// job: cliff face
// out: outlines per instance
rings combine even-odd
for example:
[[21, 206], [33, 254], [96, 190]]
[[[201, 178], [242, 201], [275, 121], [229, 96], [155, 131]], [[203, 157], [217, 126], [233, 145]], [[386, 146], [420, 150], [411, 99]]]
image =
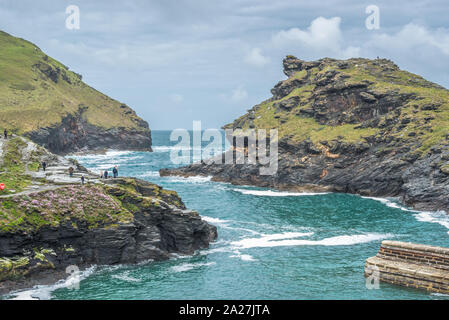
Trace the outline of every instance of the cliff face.
[[[26, 134], [30, 139], [57, 154], [63, 154], [81, 151], [92, 151], [109, 149], [143, 151], [151, 151], [151, 133], [148, 125], [145, 121], [141, 120], [139, 124], [140, 128], [132, 128], [118, 127], [106, 129], [93, 125], [84, 117], [85, 109], [80, 107], [79, 111], [68, 115], [61, 119], [60, 123], [33, 131]], [[124, 105], [123, 108], [128, 108]]]
[[393, 62], [383, 59], [372, 60], [364, 59], [335, 60], [329, 59], [306, 62], [289, 55], [283, 62], [288, 79], [278, 83], [272, 90], [273, 97], [254, 107], [246, 114], [225, 127], [235, 129], [279, 129], [279, 169], [275, 175], [261, 177], [257, 165], [245, 164], [235, 165], [194, 164], [185, 168], [161, 171], [161, 175], [212, 175], [214, 180], [231, 182], [237, 184], [248, 184], [290, 190], [315, 190], [354, 193], [375, 196], [397, 196], [406, 204], [419, 209], [449, 210], [447, 191], [449, 182], [449, 91], [416, 75], [399, 69]]
[[63, 153], [111, 148], [130, 150], [140, 150], [151, 151], [151, 133], [147, 122], [139, 118], [133, 110], [124, 104], [110, 98], [85, 84], [82, 80], [82, 76], [69, 70], [66, 66], [48, 56], [32, 43], [0, 31], [0, 127], [28, 137], [55, 153]]
[[[206, 248], [217, 236], [216, 228], [203, 221], [198, 213], [187, 209], [177, 193], [148, 182], [133, 178], [101, 179], [73, 161], [52, 154], [23, 138], [17, 137], [2, 143], [0, 180], [5, 183], [7, 187], [0, 197], [0, 294], [16, 289], [54, 281], [67, 277], [66, 268], [73, 265], [80, 269], [91, 265], [130, 264], [150, 260], [167, 260], [174, 254], [192, 254], [199, 249]], [[46, 161], [48, 166], [46, 171], [38, 170], [38, 163]], [[69, 177], [68, 167], [76, 168], [73, 177]], [[81, 185], [81, 174], [85, 177], [86, 184]]]

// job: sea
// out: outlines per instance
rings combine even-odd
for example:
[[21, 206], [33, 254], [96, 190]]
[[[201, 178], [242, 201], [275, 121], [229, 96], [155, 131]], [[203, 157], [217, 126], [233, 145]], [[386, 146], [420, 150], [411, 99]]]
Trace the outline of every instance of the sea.
[[250, 186], [239, 186], [211, 181], [211, 177], [159, 177], [159, 169], [180, 166], [173, 163], [171, 154], [177, 142], [170, 139], [171, 131], [152, 131], [154, 152], [109, 151], [105, 154], [74, 156], [80, 163], [95, 172], [118, 165], [120, 176], [132, 176], [161, 185], [165, 188], [177, 191], [188, 208], [198, 211], [204, 220], [218, 227], [218, 238], [208, 249], [200, 250], [191, 256], [174, 255], [171, 260], [160, 262], [146, 261], [136, 265], [92, 266], [81, 272], [79, 284], [73, 285], [73, 279], [63, 279], [55, 284], [31, 288], [8, 294], [4, 299], [124, 299], [128, 300], [141, 299], [314, 299], [449, 299], [447, 295], [437, 294], [381, 283], [377, 287], [363, 277], [366, 258], [376, 255], [382, 241], [386, 239], [449, 247], [449, 216], [444, 212], [420, 212], [403, 206], [395, 198], [378, 198], [336, 193], [294, 193]]

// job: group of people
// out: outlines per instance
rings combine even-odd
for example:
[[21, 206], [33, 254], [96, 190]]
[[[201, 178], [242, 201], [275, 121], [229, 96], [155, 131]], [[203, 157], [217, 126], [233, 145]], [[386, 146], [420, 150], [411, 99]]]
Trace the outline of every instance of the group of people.
[[[109, 175], [108, 170], [103, 171], [100, 172], [100, 178], [103, 179], [108, 179]], [[118, 176], [118, 165], [114, 166], [112, 170], [113, 176], [113, 178], [117, 178]], [[72, 179], [75, 170], [74, 169], [73, 167], [69, 167], [68, 171], [69, 173], [69, 175]], [[43, 167], [42, 168], [45, 173], [47, 166], [47, 164], [44, 160], [40, 165], [39, 167]], [[81, 177], [81, 182], [84, 186], [85, 180], [85, 178], [83, 174]]]
[[[104, 171], [100, 171], [100, 177], [101, 179], [105, 178], [103, 179], [108, 179], [109, 176], [110, 178], [109, 173], [107, 169], [103, 172]], [[117, 178], [118, 176], [118, 166], [117, 165], [112, 168], [113, 178]]]

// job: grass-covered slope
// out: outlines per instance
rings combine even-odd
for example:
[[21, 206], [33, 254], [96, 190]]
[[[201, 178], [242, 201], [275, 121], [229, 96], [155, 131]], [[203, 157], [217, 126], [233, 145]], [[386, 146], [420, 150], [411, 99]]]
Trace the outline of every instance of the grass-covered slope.
[[[199, 249], [205, 248], [217, 237], [216, 228], [203, 221], [196, 211], [188, 210], [177, 193], [146, 181], [126, 177], [103, 179], [82, 167], [74, 160], [55, 155], [23, 137], [15, 136], [6, 140], [0, 138], [0, 183], [5, 183], [5, 189], [0, 192], [0, 295], [11, 290], [41, 284], [41, 277], [49, 277], [52, 283], [58, 280], [69, 265], [76, 265], [80, 268], [94, 264], [122, 264], [153, 260], [164, 260], [170, 258], [172, 253], [192, 254]], [[46, 170], [39, 166], [44, 160], [47, 164]], [[71, 166], [74, 170], [73, 175], [68, 174]]]
[[289, 55], [284, 61], [284, 71], [289, 78], [277, 84], [273, 90], [273, 97], [254, 107], [246, 114], [225, 127], [230, 128], [253, 128], [278, 129], [280, 139], [287, 137], [293, 141], [302, 141], [309, 138], [317, 147], [323, 141], [338, 140], [348, 142], [365, 142], [367, 138], [381, 140], [387, 136], [391, 139], [399, 139], [406, 143], [413, 141], [418, 145], [416, 151], [421, 154], [426, 153], [431, 147], [447, 141], [449, 122], [449, 91], [416, 75], [398, 68], [393, 62], [383, 59], [372, 60], [359, 58], [346, 60], [322, 59], [318, 61], [306, 62]]
[[[283, 61], [284, 71], [288, 78], [275, 85], [271, 98], [252, 108], [244, 115], [224, 128], [245, 129], [236, 131], [235, 135], [243, 136], [251, 134], [247, 129], [277, 129], [279, 139], [276, 166], [270, 175], [262, 175], [259, 170], [264, 164], [231, 164], [197, 163], [181, 168], [161, 170], [161, 175], [175, 175], [188, 176], [195, 175], [212, 176], [212, 180], [297, 191], [344, 192], [379, 197], [399, 197], [403, 203], [420, 210], [449, 210], [449, 199], [447, 195], [449, 183], [449, 91], [412, 73], [402, 70], [391, 61], [384, 59], [361, 59], [338, 60], [326, 58], [316, 61], [307, 62], [288, 55]], [[228, 151], [245, 158], [246, 150], [237, 147]]]
[[[0, 31], [0, 128], [6, 128], [10, 131], [31, 136], [41, 128], [58, 127], [65, 118], [70, 115], [77, 117], [87, 125], [91, 125], [99, 130], [121, 129], [141, 133], [149, 137], [149, 129], [147, 124], [137, 116], [135, 112], [127, 106], [97, 91], [83, 82], [81, 75], [71, 71], [64, 65], [48, 56], [32, 43]], [[45, 145], [45, 141], [38, 142]], [[78, 145], [81, 149], [84, 145]]]

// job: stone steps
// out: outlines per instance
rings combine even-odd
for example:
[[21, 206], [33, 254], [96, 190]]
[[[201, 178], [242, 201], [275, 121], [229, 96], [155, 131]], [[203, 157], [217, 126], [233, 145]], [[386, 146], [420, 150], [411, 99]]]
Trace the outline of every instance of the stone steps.
[[366, 260], [365, 271], [365, 277], [373, 276], [378, 277], [378, 281], [419, 289], [446, 294], [449, 293], [449, 248], [440, 247], [393, 241], [383, 241], [380, 249], [377, 255]]

